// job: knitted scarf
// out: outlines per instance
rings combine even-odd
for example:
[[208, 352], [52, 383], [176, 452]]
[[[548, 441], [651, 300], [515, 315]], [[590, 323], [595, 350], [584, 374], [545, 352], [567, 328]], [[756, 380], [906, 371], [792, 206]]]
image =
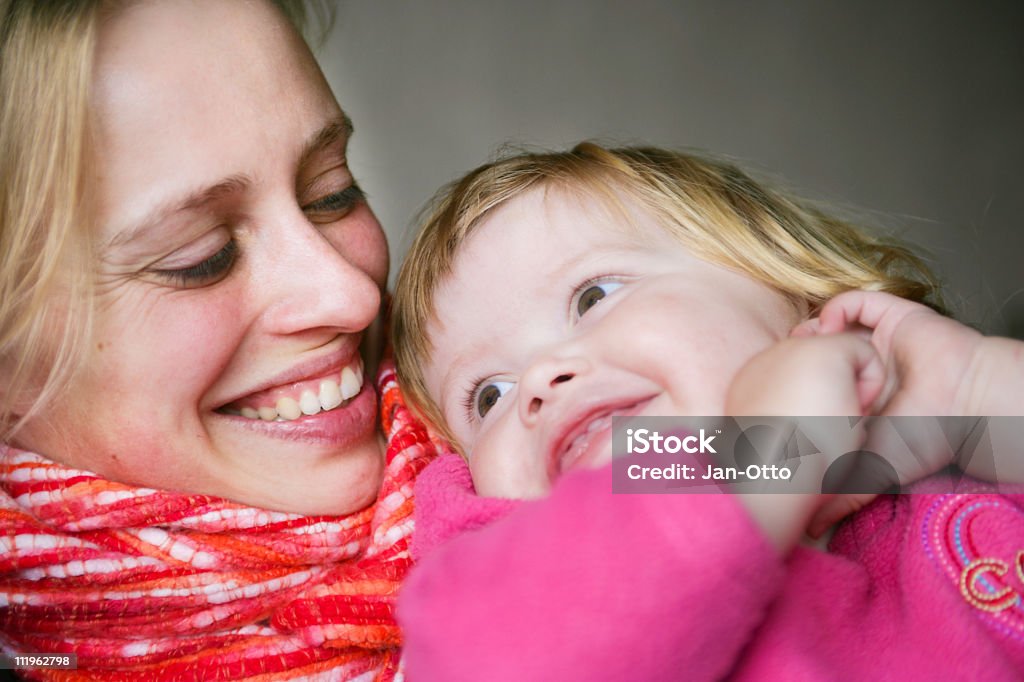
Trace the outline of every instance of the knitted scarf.
[[397, 589], [409, 566], [414, 478], [435, 454], [435, 447], [404, 405], [390, 364], [379, 375], [382, 423], [388, 442], [383, 488], [374, 506], [346, 516], [303, 516], [251, 508], [215, 497], [131, 487], [56, 463], [36, 454], [0, 446], [0, 649], [7, 654], [76, 652], [78, 670], [22, 670], [33, 680], [401, 680], [398, 652], [401, 640], [393, 615]]

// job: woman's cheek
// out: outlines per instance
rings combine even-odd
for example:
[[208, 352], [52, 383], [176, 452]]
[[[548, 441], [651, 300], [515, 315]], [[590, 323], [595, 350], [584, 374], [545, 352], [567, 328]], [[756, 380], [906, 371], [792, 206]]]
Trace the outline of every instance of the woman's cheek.
[[104, 367], [109, 379], [118, 378], [114, 383], [124, 385], [136, 382], [135, 391], [147, 394], [158, 392], [165, 397], [164, 406], [177, 412], [188, 405], [181, 404], [187, 395], [193, 404], [213, 384], [237, 351], [244, 337], [245, 293], [211, 288], [170, 292], [146, 311], [133, 314], [133, 306], [125, 307], [119, 319], [106, 320], [98, 331], [97, 366]]
[[372, 278], [382, 289], [387, 281], [389, 266], [388, 244], [385, 233], [370, 208], [364, 204], [357, 208], [355, 212], [330, 230], [327, 237], [334, 247], [352, 264]]

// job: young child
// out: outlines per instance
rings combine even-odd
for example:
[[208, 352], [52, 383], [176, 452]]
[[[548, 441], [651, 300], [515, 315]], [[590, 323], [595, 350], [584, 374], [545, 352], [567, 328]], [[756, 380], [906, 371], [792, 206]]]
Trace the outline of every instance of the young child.
[[[421, 562], [406, 586], [399, 606], [410, 676], [416, 679], [793, 679], [901, 677], [1015, 679], [1024, 671], [1024, 509], [1016, 497], [987, 494], [980, 483], [972, 495], [906, 495], [879, 498], [839, 528], [827, 554], [795, 544], [813, 517], [819, 527], [867, 500], [806, 495], [611, 495], [609, 466], [612, 415], [825, 414], [1020, 414], [1024, 382], [1024, 343], [987, 338], [919, 304], [935, 295], [928, 272], [908, 253], [758, 185], [732, 166], [656, 149], [606, 149], [586, 143], [567, 153], [516, 156], [477, 169], [447, 190], [407, 257], [395, 296], [394, 335], [400, 376], [411, 404], [468, 458], [469, 473], [459, 457], [441, 458], [424, 473], [417, 488], [417, 540]], [[908, 482], [950, 464], [939, 458], [900, 473]]]

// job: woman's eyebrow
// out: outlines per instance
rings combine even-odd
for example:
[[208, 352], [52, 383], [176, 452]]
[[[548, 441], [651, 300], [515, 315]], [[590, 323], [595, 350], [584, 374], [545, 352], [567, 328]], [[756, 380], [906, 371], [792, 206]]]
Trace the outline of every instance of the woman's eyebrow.
[[177, 213], [198, 209], [226, 195], [238, 192], [250, 186], [253, 182], [247, 175], [238, 174], [212, 185], [193, 190], [180, 197], [165, 202], [154, 208], [140, 221], [133, 226], [117, 232], [103, 246], [108, 249], [129, 243]]
[[[192, 190], [182, 196], [163, 203], [155, 208], [133, 226], [124, 229], [116, 233], [102, 247], [106, 249], [114, 248], [134, 240], [177, 213], [200, 208], [225, 195], [244, 190], [252, 184], [251, 178], [244, 174], [237, 174], [213, 185]], [[308, 138], [304, 144], [300, 156], [299, 167], [305, 164], [316, 153], [340, 140], [347, 140], [352, 134], [354, 129], [351, 121], [345, 113], [330, 121]]]
[[353, 124], [347, 115], [341, 113], [340, 117], [329, 122], [310, 137], [304, 145], [299, 160], [299, 168], [303, 167], [314, 154], [340, 140], [348, 141], [354, 131]]

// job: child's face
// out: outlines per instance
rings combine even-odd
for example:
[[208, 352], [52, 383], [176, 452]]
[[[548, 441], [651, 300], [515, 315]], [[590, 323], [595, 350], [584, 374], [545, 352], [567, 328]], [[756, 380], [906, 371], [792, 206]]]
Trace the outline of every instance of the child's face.
[[536, 189], [506, 203], [490, 214], [461, 248], [451, 273], [436, 294], [436, 319], [428, 329], [435, 351], [423, 369], [427, 388], [466, 453], [479, 495], [524, 498], [545, 496], [559, 475], [576, 467], [595, 467], [611, 460], [611, 415], [722, 415], [730, 380], [748, 359], [784, 337], [801, 317], [780, 293], [748, 277], [696, 258], [652, 218], [627, 200], [636, 228], [596, 201], [586, 203], [557, 190]]

